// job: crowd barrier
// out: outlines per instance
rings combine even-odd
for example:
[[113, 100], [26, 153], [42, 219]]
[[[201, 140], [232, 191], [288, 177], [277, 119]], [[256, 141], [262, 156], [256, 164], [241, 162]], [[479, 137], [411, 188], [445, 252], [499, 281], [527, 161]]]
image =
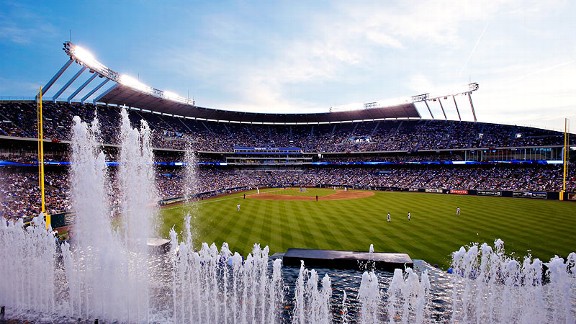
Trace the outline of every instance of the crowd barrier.
[[[460, 195], [473, 195], [478, 196], [501, 197], [522, 198], [537, 199], [560, 200], [560, 192], [527, 191], [509, 191], [487, 190], [448, 189], [420, 188], [379, 187], [359, 188], [356, 189], [365, 189], [383, 191], [402, 191], [428, 193], [436, 193]], [[564, 200], [576, 201], [576, 192], [572, 193], [564, 193]]]

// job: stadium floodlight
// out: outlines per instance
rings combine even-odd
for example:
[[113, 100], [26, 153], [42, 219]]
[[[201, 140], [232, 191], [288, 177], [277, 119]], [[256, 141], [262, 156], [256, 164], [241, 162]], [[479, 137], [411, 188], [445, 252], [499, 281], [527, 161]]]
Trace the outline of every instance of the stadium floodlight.
[[447, 118], [446, 113], [442, 104], [442, 99], [446, 100], [450, 97], [452, 97], [456, 111], [458, 115], [459, 120], [462, 120], [461, 117], [458, 105], [456, 100], [456, 96], [461, 95], [467, 96], [469, 100], [471, 109], [475, 123], [477, 119], [474, 107], [472, 100], [471, 94], [479, 89], [479, 84], [476, 82], [472, 82], [468, 84], [468, 90], [460, 90], [460, 92], [450, 94], [446, 94], [432, 97], [428, 93], [412, 96], [412, 103], [420, 102], [424, 102], [426, 105], [431, 115], [432, 119], [434, 119], [432, 112], [428, 104], [428, 101], [438, 102], [446, 120]]
[[423, 94], [412, 96], [412, 101], [415, 102], [419, 102], [428, 100], [429, 96], [429, 93], [425, 93]]
[[148, 86], [136, 79], [128, 75], [122, 74], [124, 75], [121, 75], [118, 81], [121, 84], [132, 88], [138, 90], [147, 94], [152, 94], [152, 88]]
[[475, 91], [479, 89], [479, 84], [475, 82], [471, 83], [469, 85], [469, 91]]
[[180, 96], [173, 92], [169, 91], [163, 91], [163, 96], [167, 99], [178, 101], [180, 97]]
[[87, 65], [90, 66], [101, 64], [101, 63], [97, 61], [92, 53], [85, 49], [79, 46], [75, 45], [73, 49], [73, 52], [77, 59], [78, 59]]
[[476, 114], [471, 95], [472, 92], [478, 90], [479, 88], [479, 84], [475, 82], [469, 84], [469, 92], [467, 93], [469, 100], [475, 123], [477, 120]]
[[[87, 68], [96, 73], [100, 76], [112, 81], [144, 93], [158, 98], [162, 98], [189, 105], [195, 105], [194, 99], [185, 98], [169, 91], [163, 91], [144, 84], [138, 80], [127, 75], [121, 75], [117, 72], [112, 70], [97, 60], [91, 52], [68, 41], [64, 43], [64, 50], [70, 58], [70, 60], [53, 79], [49, 85], [50, 86], [65, 70], [71, 63], [73, 61]], [[106, 82], [104, 82], [96, 88], [98, 89]], [[81, 102], [83, 102], [87, 97], [84, 97]], [[91, 96], [94, 92], [93, 90], [90, 94]]]
[[64, 42], [64, 51], [69, 55], [71, 59], [82, 65], [87, 66], [91, 72], [95, 72], [102, 76], [117, 82], [119, 77], [118, 73], [114, 71], [107, 67], [96, 59], [92, 53], [82, 47], [81, 47], [70, 42]]
[[368, 102], [370, 103], [365, 103], [364, 106], [365, 109], [369, 109], [376, 108], [377, 106], [377, 102]]
[[190, 104], [191, 100], [186, 98], [182, 97], [175, 93], [170, 91], [163, 91], [162, 94], [162, 96], [166, 99], [182, 103], [186, 104]]

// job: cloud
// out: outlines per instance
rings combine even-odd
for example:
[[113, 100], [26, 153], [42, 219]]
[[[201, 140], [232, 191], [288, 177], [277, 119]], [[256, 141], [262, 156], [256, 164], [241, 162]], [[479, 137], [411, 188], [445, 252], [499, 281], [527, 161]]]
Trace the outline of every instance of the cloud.
[[[29, 99], [30, 95], [28, 94], [35, 94], [39, 89], [38, 83], [30, 81], [17, 80], [0, 77], [0, 96], [9, 95], [5, 97], [12, 98], [22, 98]], [[11, 96], [11, 94], [20, 94], [25, 93], [29, 95], [23, 96], [19, 95]]]
[[[570, 61], [576, 59], [572, 33], [564, 31], [566, 41], [562, 51], [556, 51], [550, 40], [551, 32], [541, 27], [546, 21], [566, 11], [567, 1], [544, 3], [536, 1], [526, 4], [519, 0], [471, 1], [427, 0], [408, 3], [398, 2], [351, 4], [347, 2], [334, 2], [324, 8], [310, 8], [312, 4], [290, 6], [281, 10], [273, 6], [255, 16], [255, 8], [245, 3], [229, 12], [216, 10], [196, 17], [195, 26], [178, 40], [163, 46], [153, 63], [167, 74], [179, 76], [192, 86], [191, 93], [197, 97], [204, 95], [212, 107], [255, 111], [298, 112], [314, 109], [327, 109], [331, 105], [341, 107], [361, 106], [361, 98], [402, 97], [426, 92], [432, 95], [444, 95], [467, 89], [467, 82], [480, 82], [480, 90], [473, 95], [478, 117], [485, 121], [510, 107], [536, 113], [539, 107], [561, 107], [571, 100], [570, 89], [554, 86], [570, 77], [567, 70], [573, 71]], [[512, 122], [522, 117], [511, 112], [499, 116]], [[522, 101], [527, 89], [532, 93], [530, 100]], [[524, 87], [517, 89], [511, 86], [521, 82]]]
[[367, 39], [376, 44], [388, 47], [399, 49], [404, 48], [404, 46], [400, 40], [396, 38], [385, 32], [377, 30], [367, 31], [366, 35]]
[[[550, 128], [557, 129], [560, 120], [566, 117], [575, 118], [573, 104], [576, 100], [576, 60], [567, 62], [541, 62], [532, 66], [527, 66], [513, 73], [509, 72], [491, 75], [490, 79], [485, 80], [478, 93], [478, 105], [482, 108], [479, 114], [483, 120], [513, 124], [533, 125], [540, 124]], [[558, 125], [554, 125], [549, 121], [554, 121]]]
[[0, 26], [0, 39], [4, 39], [4, 40], [18, 44], [28, 44], [32, 42], [31, 36], [33, 31], [30, 29], [19, 28], [15, 26]]
[[[202, 20], [203, 24], [213, 24], [202, 28], [210, 31], [208, 36], [221, 48], [210, 47], [200, 51], [200, 45], [193, 45], [192, 50], [182, 46], [176, 53], [169, 56], [171, 60], [180, 63], [171, 63], [182, 67], [179, 72], [211, 79], [227, 76], [229, 80], [219, 83], [230, 93], [236, 93], [237, 97], [230, 100], [229, 105], [238, 100], [247, 100], [254, 104], [264, 100], [270, 107], [282, 106], [294, 101], [290, 94], [290, 89], [329, 82], [346, 82], [345, 78], [358, 78], [357, 74], [346, 75], [347, 71], [355, 73], [375, 64], [381, 65], [381, 59], [398, 51], [406, 51], [406, 41], [441, 43], [447, 41], [456, 42], [459, 19], [452, 19], [440, 8], [451, 7], [441, 3], [423, 2], [415, 7], [382, 5], [368, 6], [336, 5], [321, 12], [305, 10], [294, 12], [306, 33], [286, 31], [267, 31], [238, 18], [217, 15]], [[242, 49], [245, 54], [232, 58], [225, 55], [227, 48]], [[245, 57], [247, 52], [255, 53], [253, 57]]]
[[[441, 53], [463, 38], [459, 33], [461, 25], [473, 21], [482, 21], [499, 9], [500, 5], [479, 5], [472, 1], [464, 3], [449, 1], [423, 1], [414, 6], [390, 5], [364, 6], [341, 5], [326, 11], [327, 15], [319, 13], [306, 17], [308, 36], [282, 43], [282, 47], [275, 47], [276, 51], [269, 52], [271, 59], [262, 69], [263, 73], [250, 74], [246, 77], [254, 84], [263, 83], [259, 88], [262, 92], [271, 91], [269, 98], [277, 98], [279, 106], [291, 100], [285, 91], [293, 83], [311, 84], [341, 79], [345, 70], [373, 65], [384, 57], [392, 55], [399, 55], [415, 42], [434, 44]], [[423, 74], [409, 80], [410, 88], [431, 89], [435, 83], [435, 79], [423, 80], [427, 77]], [[420, 84], [416, 84], [418, 77]]]
[[36, 13], [36, 8], [28, 6], [28, 4], [15, 1], [7, 1], [0, 5], [0, 39], [20, 45], [27, 45], [32, 44], [37, 38], [44, 37], [55, 32], [55, 27], [45, 18], [51, 13], [45, 12], [46, 17]]

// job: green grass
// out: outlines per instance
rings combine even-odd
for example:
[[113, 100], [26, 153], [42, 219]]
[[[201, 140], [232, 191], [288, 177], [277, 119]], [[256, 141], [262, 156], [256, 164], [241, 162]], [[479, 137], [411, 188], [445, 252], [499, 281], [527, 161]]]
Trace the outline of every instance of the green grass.
[[[492, 245], [496, 238], [504, 240], [506, 252], [522, 257], [528, 253], [545, 261], [556, 255], [565, 257], [571, 252], [576, 250], [576, 204], [569, 202], [529, 199], [390, 192], [375, 192], [374, 196], [361, 199], [330, 201], [294, 201], [243, 199], [243, 193], [219, 197], [185, 205], [169, 206], [161, 210], [161, 235], [166, 237], [173, 226], [181, 237], [184, 216], [190, 211], [193, 216], [193, 231], [195, 246], [202, 242], [216, 243], [220, 247], [223, 242], [227, 242], [232, 250], [247, 256], [255, 242], [269, 246], [271, 253], [283, 252], [290, 248], [305, 248], [366, 251], [372, 243], [376, 252], [398, 252], [407, 253], [414, 259], [421, 259], [444, 268], [449, 267], [451, 253], [472, 242], [486, 242]], [[330, 189], [309, 189], [304, 194], [296, 190], [279, 192], [292, 195], [323, 196], [333, 193]], [[388, 210], [392, 216], [392, 223], [385, 222]], [[407, 211], [412, 213], [412, 221], [407, 221]], [[455, 215], [458, 205], [461, 209], [461, 216]], [[241, 211], [237, 213], [236, 206], [241, 203]]]

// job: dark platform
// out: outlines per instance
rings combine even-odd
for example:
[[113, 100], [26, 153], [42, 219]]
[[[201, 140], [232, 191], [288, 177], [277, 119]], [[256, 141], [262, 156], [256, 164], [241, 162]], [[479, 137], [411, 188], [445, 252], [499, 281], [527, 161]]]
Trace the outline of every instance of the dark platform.
[[170, 251], [170, 240], [161, 238], [148, 238], [147, 243], [148, 249], [150, 252], [157, 253], [165, 253], [169, 251]]
[[303, 260], [306, 267], [338, 268], [339, 269], [352, 269], [361, 270], [366, 269], [367, 264], [373, 264], [374, 268], [381, 270], [392, 271], [397, 268], [413, 267], [413, 262], [409, 255], [404, 253], [376, 253], [330, 250], [322, 250], [291, 248], [283, 255], [283, 264], [287, 266], [295, 266], [299, 267]]

